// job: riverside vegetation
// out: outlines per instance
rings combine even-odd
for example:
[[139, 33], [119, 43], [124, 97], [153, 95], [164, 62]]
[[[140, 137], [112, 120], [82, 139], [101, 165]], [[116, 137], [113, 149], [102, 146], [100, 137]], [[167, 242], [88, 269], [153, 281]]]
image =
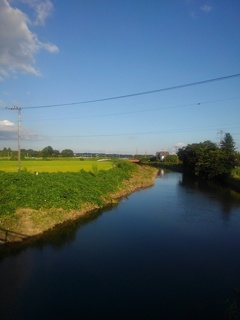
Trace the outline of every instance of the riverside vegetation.
[[96, 166], [89, 172], [82, 170], [78, 172], [44, 172], [37, 174], [29, 172], [25, 170], [18, 172], [0, 172], [0, 228], [10, 230], [24, 235], [28, 237], [40, 234], [49, 229], [68, 220], [73, 220], [89, 212], [117, 202], [117, 199], [132, 192], [136, 189], [152, 185], [155, 177], [157, 173], [157, 169], [145, 166], [141, 166], [124, 161], [120, 161], [115, 163], [112, 169], [106, 170], [98, 170]]

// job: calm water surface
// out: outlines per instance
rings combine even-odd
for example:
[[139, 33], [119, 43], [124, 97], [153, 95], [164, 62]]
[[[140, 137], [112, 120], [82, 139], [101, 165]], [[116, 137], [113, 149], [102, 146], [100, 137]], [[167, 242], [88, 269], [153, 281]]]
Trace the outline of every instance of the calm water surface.
[[0, 320], [23, 319], [175, 319], [208, 319], [215, 320], [226, 319], [225, 314], [239, 297], [234, 289], [240, 287], [240, 198], [230, 190], [207, 184], [200, 184], [184, 178], [179, 173], [168, 173], [157, 178], [154, 187], [134, 193], [112, 209], [62, 229], [36, 242], [2, 255], [0, 262]]

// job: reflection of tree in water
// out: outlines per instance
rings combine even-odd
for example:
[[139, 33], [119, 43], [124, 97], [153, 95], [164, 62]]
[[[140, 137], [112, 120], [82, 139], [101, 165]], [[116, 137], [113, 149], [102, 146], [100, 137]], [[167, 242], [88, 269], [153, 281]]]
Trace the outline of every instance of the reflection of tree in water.
[[187, 189], [197, 191], [205, 195], [211, 200], [220, 204], [222, 208], [222, 212], [223, 214], [222, 218], [226, 221], [230, 220], [230, 214], [234, 208], [240, 208], [240, 194], [231, 189], [226, 187], [220, 183], [218, 183], [211, 181], [195, 179], [185, 175], [182, 175], [182, 179], [179, 181], [179, 185]]
[[0, 260], [10, 255], [15, 255], [21, 252], [26, 250], [30, 247], [36, 248], [40, 250], [45, 246], [48, 245], [52, 246], [56, 250], [60, 249], [64, 246], [71, 243], [75, 240], [78, 229], [82, 226], [87, 224], [99, 218], [102, 214], [107, 212], [111, 210], [112, 206], [110, 208], [106, 208], [101, 210], [95, 210], [91, 212], [86, 215], [81, 217], [74, 221], [67, 222], [55, 227], [54, 229], [45, 232], [41, 235], [27, 239], [21, 243], [11, 243], [0, 247]]

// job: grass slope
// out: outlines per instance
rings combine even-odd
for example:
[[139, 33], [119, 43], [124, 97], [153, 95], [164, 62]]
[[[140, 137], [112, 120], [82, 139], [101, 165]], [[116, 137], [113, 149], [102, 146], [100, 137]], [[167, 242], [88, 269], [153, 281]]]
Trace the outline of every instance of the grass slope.
[[152, 184], [156, 175], [157, 170], [150, 167], [142, 167], [125, 162], [119, 162], [111, 169], [106, 171], [90, 172], [83, 171], [77, 172], [40, 173], [37, 175], [24, 171], [13, 173], [0, 172], [0, 228], [7, 229], [29, 236], [38, 234], [68, 220], [72, 220], [88, 212], [97, 208], [101, 208], [121, 197], [132, 192], [137, 189], [148, 186]]

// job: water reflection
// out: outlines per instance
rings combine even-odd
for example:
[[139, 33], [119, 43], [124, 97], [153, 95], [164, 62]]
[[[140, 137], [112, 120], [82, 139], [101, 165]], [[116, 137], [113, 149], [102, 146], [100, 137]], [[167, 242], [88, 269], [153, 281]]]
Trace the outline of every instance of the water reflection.
[[52, 247], [55, 250], [59, 250], [63, 247], [66, 246], [75, 241], [76, 235], [80, 227], [92, 222], [98, 219], [104, 213], [110, 212], [113, 206], [104, 209], [98, 210], [94, 210], [86, 215], [81, 217], [76, 220], [64, 223], [60, 225], [49, 231], [47, 231], [43, 234], [39, 236], [33, 237], [23, 242], [16, 243], [12, 243], [5, 245], [0, 246], [0, 262], [4, 258], [10, 255], [13, 256], [18, 254], [26, 250], [30, 247], [40, 250], [47, 245]]
[[222, 210], [222, 218], [227, 222], [230, 218], [231, 214], [235, 209], [240, 207], [240, 194], [229, 188], [223, 186], [223, 185], [210, 181], [199, 180], [191, 178], [183, 174], [181, 180], [179, 181], [179, 185], [184, 188], [191, 192], [199, 192], [203, 194], [212, 202], [220, 205]]
[[[132, 194], [127, 201], [122, 201], [116, 208], [97, 212], [45, 234], [44, 238], [35, 239], [29, 246], [21, 244], [16, 251], [0, 261], [0, 319], [33, 319], [37, 320], [64, 319], [130, 319], [199, 320], [206, 319], [217, 320], [224, 319], [225, 301], [235, 294], [234, 288], [238, 288], [240, 279], [239, 234], [240, 221], [238, 216], [240, 204], [225, 188], [219, 190], [219, 186], [193, 181], [177, 173], [168, 173], [161, 172], [154, 187]], [[223, 228], [221, 218], [225, 201], [231, 203], [226, 208], [231, 220], [228, 228]]]

